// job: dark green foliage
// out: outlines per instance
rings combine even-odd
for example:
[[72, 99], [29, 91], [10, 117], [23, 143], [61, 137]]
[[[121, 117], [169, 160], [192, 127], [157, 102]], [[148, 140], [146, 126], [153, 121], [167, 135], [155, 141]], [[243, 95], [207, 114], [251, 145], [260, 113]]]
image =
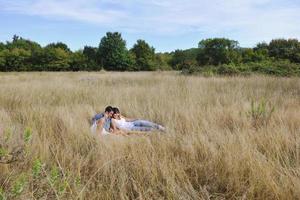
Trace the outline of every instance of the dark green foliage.
[[88, 64], [87, 60], [88, 60], [86, 56], [84, 55], [82, 51], [77, 51], [72, 54], [71, 55], [70, 63], [70, 67], [72, 71], [79, 71], [88, 70]]
[[101, 57], [102, 56], [98, 55], [98, 48], [87, 46], [85, 46], [83, 50], [83, 54], [86, 58], [87, 71], [88, 70], [101, 70], [102, 68], [100, 64], [101, 58]]
[[268, 48], [269, 45], [265, 42], [260, 42], [262, 43], [258, 43], [254, 49], [254, 51], [265, 51], [266, 53], [267, 54], [268, 54], [268, 50], [269, 46]]
[[116, 32], [112, 33], [113, 32], [108, 32], [101, 40], [100, 44], [99, 45], [99, 52], [100, 62], [104, 69], [109, 70], [125, 71], [131, 65], [133, 61], [132, 61], [128, 51], [126, 48], [126, 41], [122, 39], [122, 37], [120, 33]]
[[11, 50], [16, 48], [32, 51], [36, 49], [40, 49], [41, 47], [38, 43], [31, 41], [15, 35], [13, 38], [12, 42], [7, 42], [6, 47], [6, 49], [10, 49]]
[[44, 58], [45, 58], [44, 53], [45, 50], [42, 48], [38, 48], [40, 49], [36, 49], [31, 52], [31, 56], [30, 60], [32, 65], [31, 70], [32, 71], [41, 71], [46, 70], [45, 65], [46, 62]]
[[[42, 47], [37, 43], [23, 38], [18, 36], [14, 35], [12, 42], [7, 42], [2, 51], [2, 56], [5, 55], [5, 64], [1, 68], [2, 71], [32, 71], [35, 67], [35, 63], [37, 63], [36, 56], [35, 58], [36, 52], [42, 51]], [[0, 65], [1, 67], [1, 62]]]
[[7, 50], [4, 51], [4, 50], [1, 51], [0, 49], [0, 71], [7, 71], [6, 64]]
[[5, 58], [4, 72], [5, 71], [25, 71], [30, 69], [30, 65], [31, 51], [29, 50], [24, 49], [20, 48], [12, 48], [14, 49], [6, 50], [2, 51], [1, 53]]
[[0, 70], [3, 71], [30, 71], [32, 66], [31, 55], [32, 52], [38, 49], [41, 49], [41, 47], [38, 43], [28, 40], [24, 39], [21, 37], [14, 35], [12, 42], [8, 42], [5, 44], [1, 43], [0, 46]]
[[260, 43], [254, 48], [242, 48], [238, 47], [238, 42], [232, 40], [221, 38], [216, 38], [214, 39], [202, 40], [199, 44], [199, 50], [197, 60], [199, 65], [191, 64], [187, 65], [184, 69], [184, 73], [190, 73], [188, 74], [199, 73], [205, 75], [212, 75], [216, 74], [229, 75], [248, 75], [252, 73], [258, 73], [269, 74], [279, 76], [300, 76], [299, 41], [295, 39], [284, 40], [284, 39], [271, 40], [270, 44], [264, 43]]
[[4, 43], [0, 42], [0, 51], [4, 50], [5, 48], [6, 50], [6, 45]]
[[287, 39], [289, 40], [281, 39], [277, 39], [271, 41], [268, 47], [269, 52], [269, 56], [272, 57], [279, 59], [287, 59], [291, 61], [291, 62], [300, 63], [300, 42], [296, 39]]
[[199, 74], [208, 75], [206, 74], [213, 75], [248, 75], [252, 73], [264, 74], [268, 74], [278, 76], [299, 76], [300, 74], [300, 64], [292, 63], [291, 62], [287, 60], [282, 60], [284, 61], [280, 61], [272, 62], [274, 61], [255, 62], [243, 63], [238, 65], [232, 64], [226, 64], [215, 66], [201, 66], [201, 67], [193, 65], [194, 66], [190, 66], [183, 72], [186, 74]]
[[89, 46], [85, 46], [83, 50], [72, 52], [68, 46], [61, 42], [51, 43], [44, 47], [33, 41], [14, 35], [11, 41], [4, 43], [0, 42], [0, 71], [89, 71], [105, 69], [105, 70], [126, 71], [175, 70], [182, 70], [183, 73], [190, 74], [195, 74], [200, 73], [206, 76], [210, 76], [218, 74], [227, 75], [248, 75], [252, 73], [258, 73], [269, 74], [279, 76], [300, 76], [300, 42], [296, 39], [274, 39], [269, 43], [263, 42], [259, 43], [253, 48], [241, 48], [237, 41], [224, 38], [216, 38], [201, 40], [197, 48], [193, 48], [185, 50], [179, 50], [169, 53], [155, 53], [155, 49], [143, 40], [138, 40], [129, 52], [126, 47], [126, 42], [118, 32], [108, 32], [101, 40], [98, 48]]
[[215, 38], [213, 39], [208, 39], [200, 41], [198, 47], [199, 45], [199, 52], [197, 58], [198, 64], [201, 65], [216, 65], [234, 63], [239, 63], [240, 61], [240, 55], [238, 51], [239, 46], [237, 41], [227, 39], [223, 38]]
[[51, 43], [46, 46], [46, 48], [58, 48], [62, 49], [66, 52], [70, 53], [71, 51], [67, 45], [61, 42], [56, 42], [58, 43]]
[[253, 72], [260, 73], [269, 74], [279, 76], [299, 76], [300, 74], [300, 64], [292, 63], [288, 60], [279, 60], [275, 62], [269, 61], [267, 61], [259, 63], [251, 63], [248, 65], [250, 69], [248, 70]]
[[241, 58], [241, 63], [258, 62], [260, 62], [271, 59], [268, 56], [268, 50], [266, 49], [257, 49], [257, 51], [254, 47], [254, 49], [248, 48], [242, 48], [241, 50], [240, 48]]
[[41, 60], [41, 62], [47, 71], [65, 71], [69, 70], [70, 64], [70, 54], [63, 49], [59, 48], [51, 47], [46, 47], [43, 52]]
[[186, 58], [185, 54], [184, 54], [183, 50], [175, 50], [175, 51], [172, 56], [172, 59], [170, 61], [170, 65], [171, 65], [173, 69], [177, 70], [181, 70], [182, 69], [181, 65], [185, 62]]
[[135, 60], [135, 63], [134, 70], [139, 71], [152, 71], [156, 69], [155, 56], [155, 49], [143, 40], [137, 40], [137, 42], [130, 51], [131, 51]]
[[169, 64], [172, 58], [172, 55], [168, 53], [158, 53], [155, 55], [155, 59], [156, 65], [157, 66], [159, 70], [172, 70], [172, 68]]
[[58, 43], [52, 43], [43, 48], [39, 44], [15, 35], [14, 36], [12, 42], [7, 42], [0, 52], [0, 70], [3, 71], [61, 71], [69, 69], [70, 57], [71, 52], [67, 45], [60, 42]]
[[172, 54], [172, 58], [169, 62], [170, 64], [174, 70], [181, 70], [185, 68], [187, 64], [188, 65], [189, 65], [197, 63], [197, 57], [199, 50], [200, 49], [194, 48], [190, 48], [192, 49], [184, 50], [177, 50], [173, 53]]

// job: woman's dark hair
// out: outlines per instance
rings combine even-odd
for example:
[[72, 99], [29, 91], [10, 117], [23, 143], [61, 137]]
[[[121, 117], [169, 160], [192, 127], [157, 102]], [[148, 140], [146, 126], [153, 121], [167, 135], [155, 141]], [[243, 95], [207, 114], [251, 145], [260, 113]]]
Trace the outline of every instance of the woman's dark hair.
[[108, 106], [105, 108], [105, 112], [109, 112], [113, 111], [113, 107], [112, 106]]
[[112, 110], [114, 113], [115, 114], [116, 113], [120, 113], [119, 109], [117, 107], [113, 107]]

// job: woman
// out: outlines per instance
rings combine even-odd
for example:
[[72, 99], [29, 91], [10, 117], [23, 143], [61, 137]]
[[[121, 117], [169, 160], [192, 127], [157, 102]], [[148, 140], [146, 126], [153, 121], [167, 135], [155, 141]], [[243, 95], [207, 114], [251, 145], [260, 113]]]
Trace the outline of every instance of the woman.
[[121, 115], [119, 109], [115, 107], [113, 110], [114, 114], [113, 112], [112, 124], [117, 128], [124, 131], [165, 131], [165, 129], [164, 127], [160, 125], [149, 121], [136, 119], [130, 119], [125, 117]]

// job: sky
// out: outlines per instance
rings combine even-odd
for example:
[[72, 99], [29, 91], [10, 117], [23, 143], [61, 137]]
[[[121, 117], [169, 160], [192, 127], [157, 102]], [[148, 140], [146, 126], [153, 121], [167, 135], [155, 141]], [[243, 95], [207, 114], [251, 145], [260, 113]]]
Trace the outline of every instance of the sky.
[[52, 42], [64, 42], [73, 50], [81, 49], [86, 45], [98, 47], [101, 38], [109, 31], [117, 31], [122, 33], [122, 37], [127, 41], [127, 47], [131, 48], [137, 39], [144, 39], [159, 52], [172, 51], [176, 49], [184, 49], [197, 47], [199, 40], [216, 37], [224, 37], [239, 41], [241, 47], [253, 47], [259, 42], [268, 42], [272, 39], [279, 38], [300, 38], [300, 0], [175, 0], [0, 0], [0, 41], [4, 42], [11, 39], [14, 34], [37, 42], [44, 46]]

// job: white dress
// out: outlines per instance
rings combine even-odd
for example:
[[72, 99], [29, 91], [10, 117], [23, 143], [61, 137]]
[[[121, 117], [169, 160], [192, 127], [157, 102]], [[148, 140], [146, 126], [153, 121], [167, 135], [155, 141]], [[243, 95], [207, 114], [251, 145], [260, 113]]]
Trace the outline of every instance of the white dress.
[[116, 119], [112, 119], [115, 123], [117, 128], [127, 130], [131, 130], [134, 126], [135, 125], [131, 122], [128, 122], [124, 119], [126, 118], [122, 118], [122, 116], [120, 120]]

